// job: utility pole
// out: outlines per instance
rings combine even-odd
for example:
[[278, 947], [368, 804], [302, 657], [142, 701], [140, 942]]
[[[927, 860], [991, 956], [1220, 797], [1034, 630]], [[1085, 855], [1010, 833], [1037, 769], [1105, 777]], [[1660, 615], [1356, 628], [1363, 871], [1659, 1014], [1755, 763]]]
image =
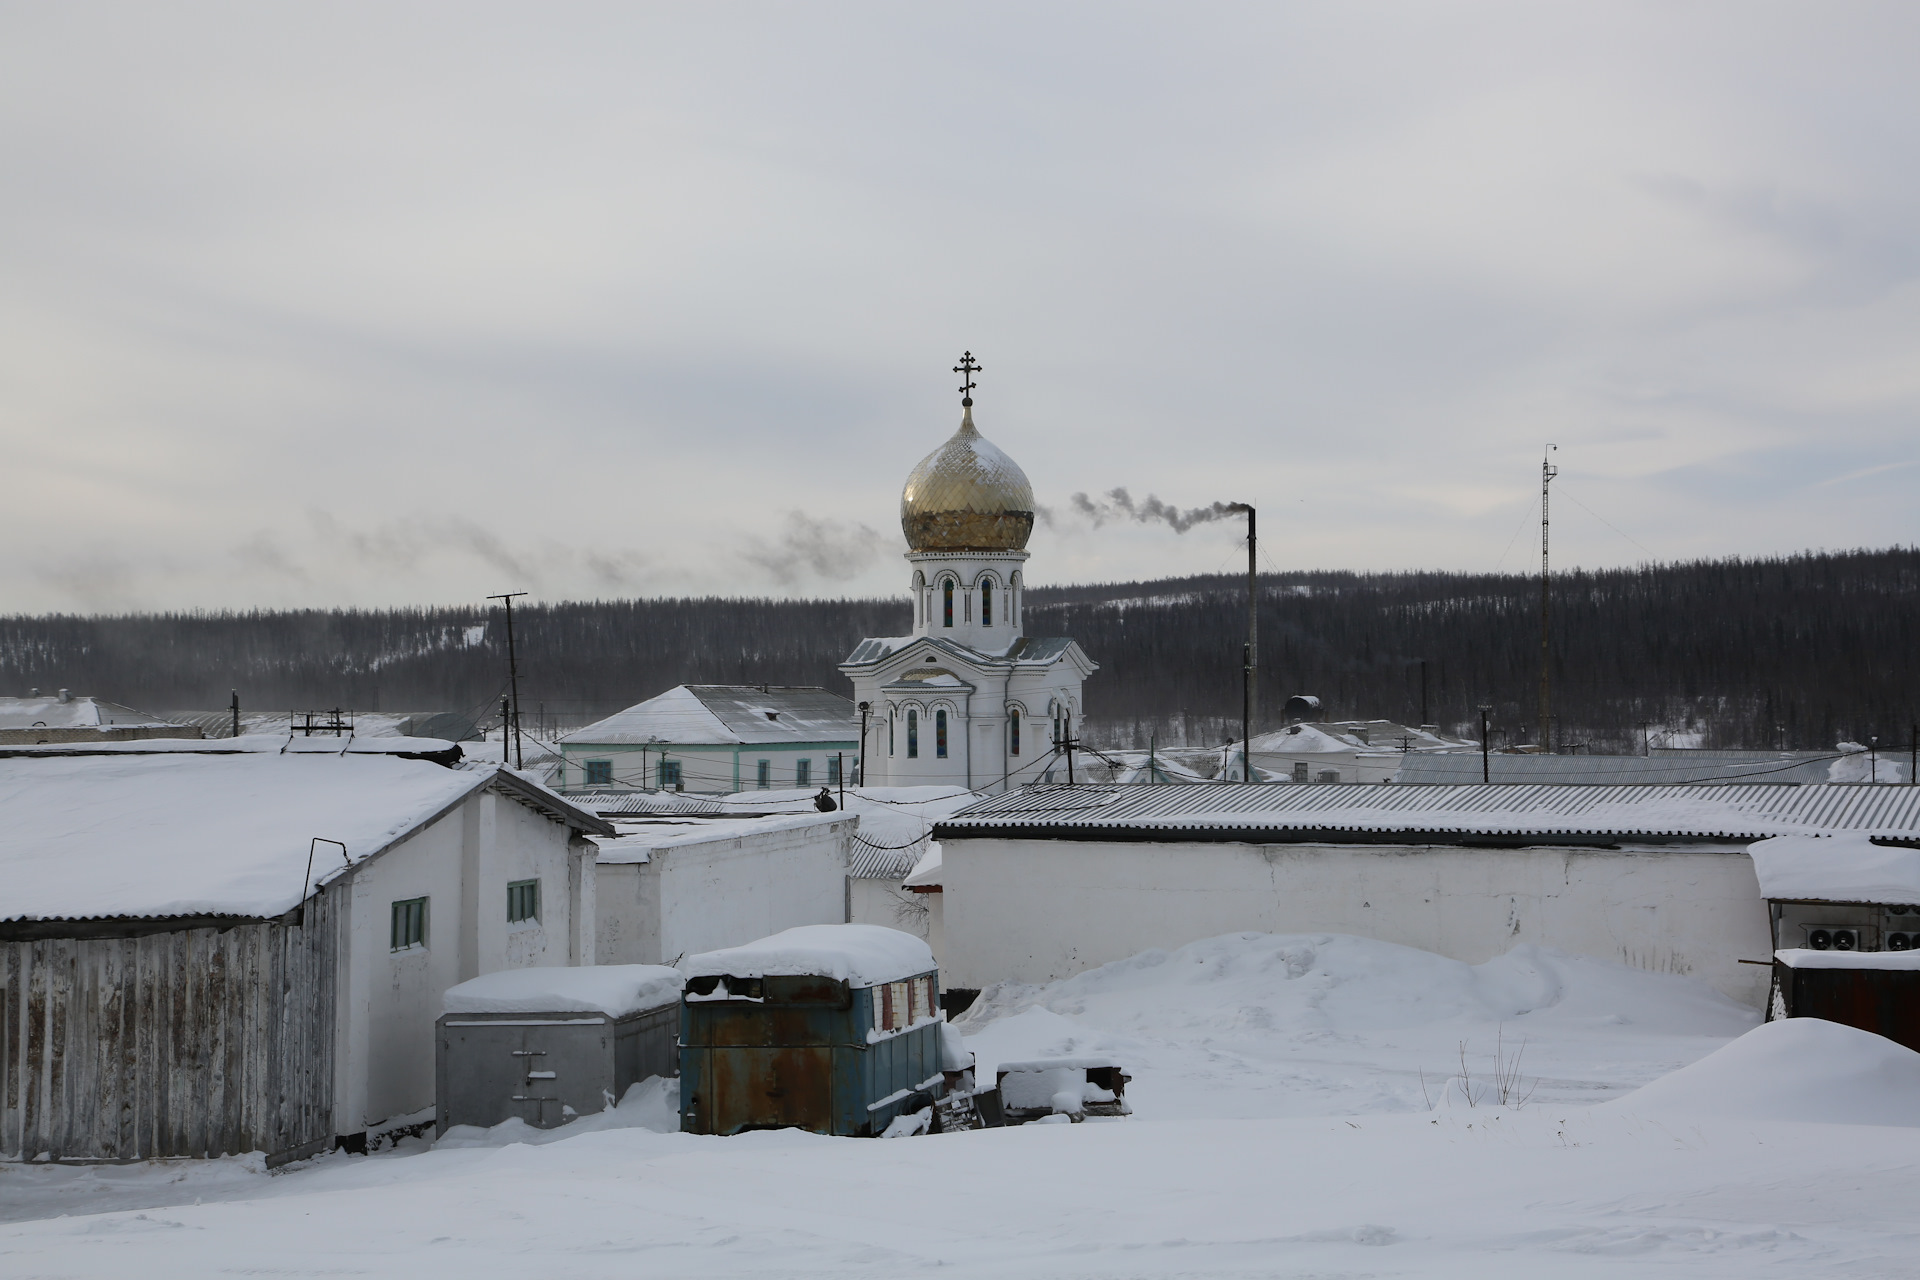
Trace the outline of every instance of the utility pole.
[[1643, 732], [1643, 756], [1650, 757], [1650, 735], [1649, 731], [1650, 725], [1650, 721], [1642, 721], [1638, 723]]
[[1481, 743], [1483, 762], [1483, 783], [1490, 783], [1489, 715], [1492, 709], [1490, 705], [1483, 705], [1478, 708], [1481, 720]]
[[839, 782], [839, 798], [840, 810], [844, 813], [846, 808], [845, 795], [845, 782], [846, 772], [843, 752], [836, 753], [836, 761], [838, 766], [835, 771]]
[[1870, 735], [1869, 741], [1870, 759], [1870, 783], [1877, 783], [1877, 735]]
[[1248, 577], [1248, 627], [1247, 640], [1243, 650], [1243, 781], [1250, 784], [1256, 781], [1250, 759], [1254, 712], [1257, 695], [1257, 547], [1256, 510], [1251, 504], [1231, 503], [1227, 509], [1244, 513], [1247, 519]]
[[1911, 724], [1910, 729], [1910, 756], [1909, 785], [1920, 784], [1920, 724]]
[[240, 707], [236, 688], [231, 694], [231, 736], [236, 738], [240, 736]]
[[1542, 560], [1541, 595], [1541, 657], [1538, 726], [1538, 738], [1542, 746], [1546, 746], [1550, 735], [1549, 668], [1550, 641], [1549, 605], [1550, 562], [1549, 557], [1549, 485], [1559, 470], [1548, 461], [1548, 455], [1558, 447], [1550, 442], [1543, 453], [1541, 538]]
[[500, 713], [502, 718], [503, 738], [503, 764], [511, 764], [511, 741], [508, 732], [508, 727], [510, 719], [510, 706], [508, 697], [502, 696]]
[[512, 719], [511, 734], [515, 768], [525, 768], [520, 743], [520, 720], [517, 687], [517, 657], [514, 641], [511, 599], [529, 594], [522, 591], [486, 597], [503, 600], [505, 607], [506, 631], [509, 654], [509, 669]]
[[858, 705], [861, 717], [861, 730], [859, 746], [855, 764], [861, 772], [856, 780], [856, 786], [864, 785], [864, 762], [866, 758], [866, 741], [868, 730], [868, 718], [871, 711], [871, 701], [862, 701]]

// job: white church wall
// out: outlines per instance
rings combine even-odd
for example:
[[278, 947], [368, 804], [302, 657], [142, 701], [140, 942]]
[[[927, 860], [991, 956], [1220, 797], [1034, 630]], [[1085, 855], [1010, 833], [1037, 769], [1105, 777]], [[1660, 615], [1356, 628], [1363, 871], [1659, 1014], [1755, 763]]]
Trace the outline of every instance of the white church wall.
[[983, 987], [997, 981], [1048, 982], [1152, 948], [1170, 948], [1231, 931], [1348, 933], [1413, 946], [1471, 963], [1481, 963], [1521, 943], [1535, 943], [1640, 968], [1700, 977], [1733, 998], [1759, 1008], [1764, 996], [1766, 969], [1737, 962], [1770, 956], [1768, 916], [1750, 860], [1740, 849], [1624, 851], [1555, 848], [1475, 849], [1453, 847], [1096, 842], [949, 838], [942, 843], [947, 987]]

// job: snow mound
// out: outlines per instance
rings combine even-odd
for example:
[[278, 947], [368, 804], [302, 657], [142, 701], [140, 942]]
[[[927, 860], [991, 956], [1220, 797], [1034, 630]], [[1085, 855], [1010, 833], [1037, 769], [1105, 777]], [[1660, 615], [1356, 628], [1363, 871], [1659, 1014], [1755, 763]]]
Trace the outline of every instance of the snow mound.
[[740, 946], [693, 955], [681, 963], [686, 977], [720, 976], [749, 977], [811, 975], [831, 977], [858, 987], [869, 987], [931, 972], [937, 967], [927, 943], [914, 935], [879, 925], [804, 925]]
[[444, 1014], [496, 1014], [598, 1011], [615, 1018], [634, 1012], [679, 1002], [685, 976], [672, 967], [636, 964], [574, 967], [553, 966], [506, 970], [477, 977], [446, 990], [443, 999]]
[[632, 1084], [616, 1106], [577, 1118], [548, 1130], [535, 1127], [516, 1116], [490, 1128], [462, 1125], [451, 1126], [432, 1147], [442, 1150], [504, 1147], [517, 1144], [544, 1145], [584, 1135], [622, 1129], [640, 1129], [662, 1134], [678, 1133], [680, 1124], [680, 1081], [676, 1078], [652, 1077]]
[[1636, 1112], [1680, 1112], [1758, 1120], [1920, 1127], [1920, 1054], [1865, 1030], [1814, 1018], [1793, 1018], [1761, 1025], [1696, 1062], [1605, 1106]]

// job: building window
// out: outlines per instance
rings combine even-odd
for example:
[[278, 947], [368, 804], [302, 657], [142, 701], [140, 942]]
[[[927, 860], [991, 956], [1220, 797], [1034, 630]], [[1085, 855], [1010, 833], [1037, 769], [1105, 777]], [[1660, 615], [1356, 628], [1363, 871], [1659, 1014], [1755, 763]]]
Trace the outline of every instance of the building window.
[[984, 581], [980, 587], [981, 597], [981, 625], [986, 626], [992, 626], [992, 600], [993, 584], [989, 581]]
[[908, 710], [907, 715], [907, 758], [918, 758], [918, 716], [916, 710]]
[[1309, 765], [1303, 761], [1296, 761], [1292, 767], [1292, 779], [1294, 783], [1305, 784], [1309, 782]]
[[897, 712], [890, 711], [888, 725], [889, 736], [888, 751], [889, 757], [893, 757], [896, 753], [895, 733]]
[[948, 758], [948, 713], [944, 710], [938, 710], [935, 717], [936, 753], [937, 758]]
[[592, 786], [612, 785], [612, 768], [610, 760], [587, 760], [585, 764], [585, 780], [587, 785]]
[[843, 766], [841, 756], [837, 754], [827, 759], [827, 785], [837, 785], [841, 783]]
[[757, 785], [759, 789], [769, 789], [771, 782], [771, 761], [766, 759], [762, 759], [757, 762]]
[[942, 585], [943, 601], [943, 626], [949, 628], [953, 627], [954, 619], [954, 581], [950, 578], [944, 580]]
[[657, 767], [658, 788], [662, 790], [678, 789], [682, 784], [682, 762], [662, 760]]
[[1010, 754], [1017, 756], [1021, 753], [1021, 717], [1018, 708], [1009, 711], [1009, 722]]
[[427, 897], [392, 902], [391, 911], [391, 950], [397, 951], [426, 946], [427, 931]]
[[796, 769], [795, 782], [797, 787], [803, 787], [810, 786], [811, 780], [811, 760], [803, 758], [796, 762]]
[[540, 909], [539, 880], [532, 879], [522, 881], [510, 882], [507, 887], [507, 918], [510, 923], [524, 921], [538, 921]]

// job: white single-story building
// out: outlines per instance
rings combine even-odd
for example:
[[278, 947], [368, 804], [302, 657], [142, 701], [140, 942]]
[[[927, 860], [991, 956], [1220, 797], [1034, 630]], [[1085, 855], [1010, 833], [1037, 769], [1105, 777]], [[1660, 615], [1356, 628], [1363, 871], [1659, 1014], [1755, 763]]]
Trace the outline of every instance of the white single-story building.
[[203, 736], [200, 727], [180, 723], [91, 696], [75, 695], [63, 688], [52, 695], [42, 695], [36, 689], [27, 697], [0, 697], [0, 744], [45, 744], [79, 742], [122, 742], [156, 738], [197, 739]]
[[1347, 933], [1409, 945], [1475, 964], [1529, 942], [1642, 968], [1698, 977], [1757, 1008], [1765, 1001], [1767, 970], [1742, 960], [1767, 960], [1774, 948], [1772, 926], [1747, 847], [1766, 836], [1841, 831], [1920, 836], [1920, 789], [1855, 787], [1612, 787], [1592, 786], [1320, 787], [1208, 785], [1037, 787], [983, 801], [934, 826], [942, 851], [946, 986], [977, 989], [1005, 979], [1041, 984], [1132, 955], [1234, 931]]
[[597, 962], [609, 964], [672, 964], [686, 955], [742, 944], [799, 925], [845, 923], [849, 847], [861, 819], [848, 814], [809, 812], [756, 817], [669, 817], [618, 824], [616, 836], [598, 838], [595, 916]]
[[[1314, 784], [1331, 783], [1379, 783], [1391, 781], [1406, 760], [1415, 756], [1471, 754], [1477, 768], [1478, 745], [1439, 734], [1434, 728], [1409, 726], [1383, 720], [1300, 723], [1252, 738], [1252, 757], [1257, 776], [1275, 781]], [[1231, 782], [1244, 780], [1238, 746], [1234, 747], [1222, 776]]]
[[494, 764], [454, 768], [399, 753], [352, 752], [336, 741], [333, 750], [96, 750], [7, 754], [0, 761], [0, 1159], [119, 1160], [261, 1152], [273, 1163], [366, 1143], [369, 1132], [429, 1117], [434, 1103], [434, 1024], [445, 988], [480, 974], [513, 967], [593, 963], [593, 846], [586, 836], [611, 833], [609, 824]]
[[756, 685], [681, 685], [559, 739], [562, 759], [553, 785], [565, 790], [621, 788], [714, 793], [837, 785], [857, 778], [858, 717], [852, 701], [821, 688]]

